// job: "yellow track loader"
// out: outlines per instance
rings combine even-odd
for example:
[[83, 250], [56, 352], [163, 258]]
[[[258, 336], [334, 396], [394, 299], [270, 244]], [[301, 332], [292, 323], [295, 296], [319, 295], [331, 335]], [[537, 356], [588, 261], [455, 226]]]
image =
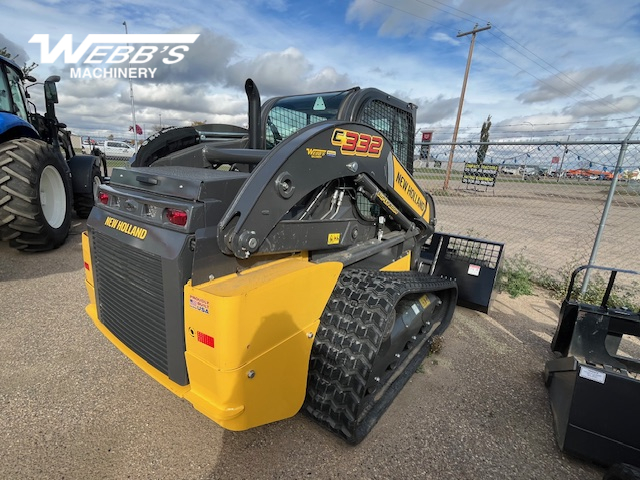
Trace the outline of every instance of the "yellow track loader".
[[424, 272], [421, 250], [434, 231], [435, 217], [433, 198], [422, 190], [411, 175], [414, 146], [415, 106], [372, 88], [273, 98], [262, 104], [256, 87], [249, 79], [245, 85], [249, 102], [249, 129], [218, 125], [167, 129], [146, 140], [128, 168], [114, 169], [110, 185], [102, 185], [83, 238], [86, 283], [90, 301], [86, 311], [103, 334], [145, 372], [227, 430], [244, 430], [293, 416], [301, 410], [352, 444], [361, 442], [427, 354], [433, 337], [448, 328], [457, 301], [456, 282]]

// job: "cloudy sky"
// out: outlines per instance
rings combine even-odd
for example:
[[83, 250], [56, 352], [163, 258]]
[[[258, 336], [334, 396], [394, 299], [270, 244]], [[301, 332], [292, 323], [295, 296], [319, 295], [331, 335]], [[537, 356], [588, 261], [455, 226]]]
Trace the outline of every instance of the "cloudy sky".
[[[178, 64], [166, 65], [155, 59], [148, 66], [157, 67], [155, 78], [133, 80], [137, 123], [150, 135], [155, 125], [186, 125], [193, 121], [246, 125], [246, 102], [243, 87], [246, 77], [255, 79], [263, 99], [276, 95], [335, 90], [355, 86], [376, 87], [418, 105], [418, 127], [435, 130], [434, 141], [449, 141], [452, 136], [471, 37], [456, 35], [491, 22], [492, 29], [478, 33], [465, 98], [459, 140], [477, 140], [483, 120], [492, 115], [492, 137], [547, 140], [570, 136], [577, 140], [619, 138], [625, 136], [640, 114], [640, 2], [629, 0], [606, 2], [599, 0], [335, 0], [138, 0], [127, 2], [72, 0], [23, 0], [4, 3], [0, 42], [22, 62], [40, 63], [33, 75], [41, 80], [52, 74], [60, 74], [58, 118], [79, 135], [127, 137], [132, 113], [127, 79], [70, 78], [70, 68], [96, 67], [90, 64], [65, 64], [62, 54], [54, 64], [43, 64], [39, 44], [28, 42], [34, 34], [49, 34], [52, 49], [65, 34], [73, 34], [74, 49], [90, 34], [123, 34], [126, 20], [129, 34], [200, 33]], [[32, 99], [41, 106], [39, 93]]]

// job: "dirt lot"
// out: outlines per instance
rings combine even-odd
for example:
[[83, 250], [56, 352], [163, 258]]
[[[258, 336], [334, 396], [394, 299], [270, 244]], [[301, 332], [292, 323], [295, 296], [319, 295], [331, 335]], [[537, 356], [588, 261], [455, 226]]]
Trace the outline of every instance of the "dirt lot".
[[560, 453], [555, 445], [549, 404], [542, 378], [543, 363], [551, 357], [548, 346], [555, 327], [558, 304], [540, 295], [514, 300], [503, 294], [497, 295], [491, 316], [459, 308], [444, 338], [444, 349], [424, 363], [365, 441], [357, 447], [349, 447], [301, 414], [287, 420], [244, 432], [226, 432], [145, 375], [99, 334], [83, 310], [86, 302], [80, 240], [83, 222], [76, 222], [70, 241], [57, 251], [38, 255], [23, 255], [0, 243], [0, 324], [3, 334], [0, 355], [0, 400], [2, 407], [0, 478], [45, 479], [251, 479], [350, 478], [365, 479], [412, 478], [431, 479], [530, 479], [553, 478], [589, 480], [601, 478], [604, 470]]
[[[555, 272], [588, 263], [602, 215], [610, 183], [606, 181], [562, 181], [558, 184], [552, 180], [540, 181], [514, 181], [510, 178], [499, 177], [495, 187], [484, 191], [484, 187], [468, 188], [459, 181], [451, 183], [449, 191], [442, 194], [442, 179], [423, 175], [418, 177], [423, 187], [434, 193], [439, 231], [484, 238], [504, 243], [507, 256], [522, 255], [537, 267]], [[636, 255], [640, 233], [640, 224], [637, 220], [640, 209], [640, 196], [626, 184], [620, 182], [605, 224], [596, 263], [602, 265], [640, 270], [640, 258]]]

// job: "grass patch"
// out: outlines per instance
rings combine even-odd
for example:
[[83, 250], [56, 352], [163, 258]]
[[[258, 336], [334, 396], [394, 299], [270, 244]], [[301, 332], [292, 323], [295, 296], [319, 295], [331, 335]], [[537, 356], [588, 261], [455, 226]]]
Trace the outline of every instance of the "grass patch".
[[[536, 287], [542, 288], [551, 294], [551, 297], [559, 300], [563, 299], [566, 295], [572, 273], [580, 265], [577, 260], [571, 261], [554, 274], [532, 263], [520, 253], [511, 258], [506, 259], [498, 273], [497, 285], [500, 291], [506, 291], [513, 298], [523, 295], [533, 295]], [[603, 299], [607, 286], [609, 277], [607, 273], [602, 274], [596, 270], [592, 270], [588, 287], [583, 295], [581, 289], [585, 272], [578, 274], [574, 286], [571, 298], [583, 303], [599, 305]], [[619, 276], [610, 295], [608, 307], [626, 308], [633, 311], [640, 311], [640, 298], [638, 294], [640, 285], [638, 281], [623, 283]]]
[[500, 289], [506, 291], [513, 298], [523, 295], [532, 295], [534, 286], [533, 269], [532, 263], [525, 259], [522, 254], [516, 254], [513, 258], [505, 259], [503, 265], [498, 274], [498, 285]]
[[[603, 275], [592, 271], [587, 289], [582, 295], [580, 288], [582, 282], [576, 281], [577, 286], [574, 287], [574, 291], [572, 297], [581, 302], [586, 303], [599, 305], [603, 298], [608, 282], [608, 274]], [[640, 303], [638, 300], [638, 282], [634, 281], [629, 285], [622, 285], [617, 281], [609, 297], [608, 306], [611, 307], [625, 308], [634, 311], [640, 310]]]

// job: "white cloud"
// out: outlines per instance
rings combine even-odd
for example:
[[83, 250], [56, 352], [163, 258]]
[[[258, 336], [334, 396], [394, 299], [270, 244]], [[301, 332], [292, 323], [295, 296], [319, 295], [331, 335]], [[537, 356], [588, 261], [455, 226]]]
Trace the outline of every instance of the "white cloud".
[[437, 42], [443, 42], [451, 44], [449, 45], [457, 46], [461, 43], [459, 41], [445, 33], [441, 32], [436, 32], [431, 35], [431, 39]]
[[[479, 127], [490, 113], [496, 125], [511, 119], [552, 124], [587, 118], [601, 120], [640, 115], [640, 86], [636, 85], [640, 66], [628, 52], [640, 39], [634, 19], [640, 17], [640, 4], [594, 0], [578, 2], [483, 0], [460, 0], [448, 6], [442, 3], [411, 0], [365, 0], [306, 2], [287, 0], [212, 0], [205, 5], [197, 0], [134, 0], [121, 4], [100, 0], [88, 3], [77, 0], [24, 0], [3, 5], [3, 30], [0, 40], [22, 49], [21, 53], [39, 62], [39, 48], [27, 42], [34, 33], [50, 33], [53, 43], [69, 32], [78, 44], [88, 33], [123, 33], [122, 21], [126, 19], [131, 33], [201, 33], [183, 61], [168, 68], [159, 64], [155, 81], [134, 80], [137, 115], [149, 124], [159, 117], [175, 123], [194, 120], [246, 122], [246, 104], [243, 87], [246, 77], [254, 78], [263, 97], [347, 88], [357, 85], [378, 88], [419, 105], [418, 119], [432, 125], [453, 125], [471, 37], [457, 39], [455, 34], [491, 20], [493, 28], [477, 35], [461, 123], [470, 129]], [[69, 79], [68, 67], [60, 63], [51, 66], [41, 65], [34, 73], [40, 80], [53, 73], [61, 75], [59, 118], [74, 129], [126, 131], [130, 115], [128, 81]], [[34, 89], [33, 101], [41, 106], [40, 94]]]
[[318, 71], [314, 71], [312, 64], [301, 51], [293, 47], [280, 52], [268, 52], [252, 59], [243, 60], [228, 66], [227, 85], [243, 85], [246, 78], [252, 78], [257, 84], [261, 94], [269, 96], [283, 95], [340, 89], [350, 86], [348, 76], [344, 74], [340, 74], [332, 67], [324, 67]]
[[637, 110], [640, 106], [640, 96], [628, 95], [617, 97], [610, 95], [599, 100], [588, 100], [576, 103], [563, 109], [563, 113], [566, 113], [578, 118], [588, 117], [587, 118], [604, 116], [618, 113], [631, 113]]

